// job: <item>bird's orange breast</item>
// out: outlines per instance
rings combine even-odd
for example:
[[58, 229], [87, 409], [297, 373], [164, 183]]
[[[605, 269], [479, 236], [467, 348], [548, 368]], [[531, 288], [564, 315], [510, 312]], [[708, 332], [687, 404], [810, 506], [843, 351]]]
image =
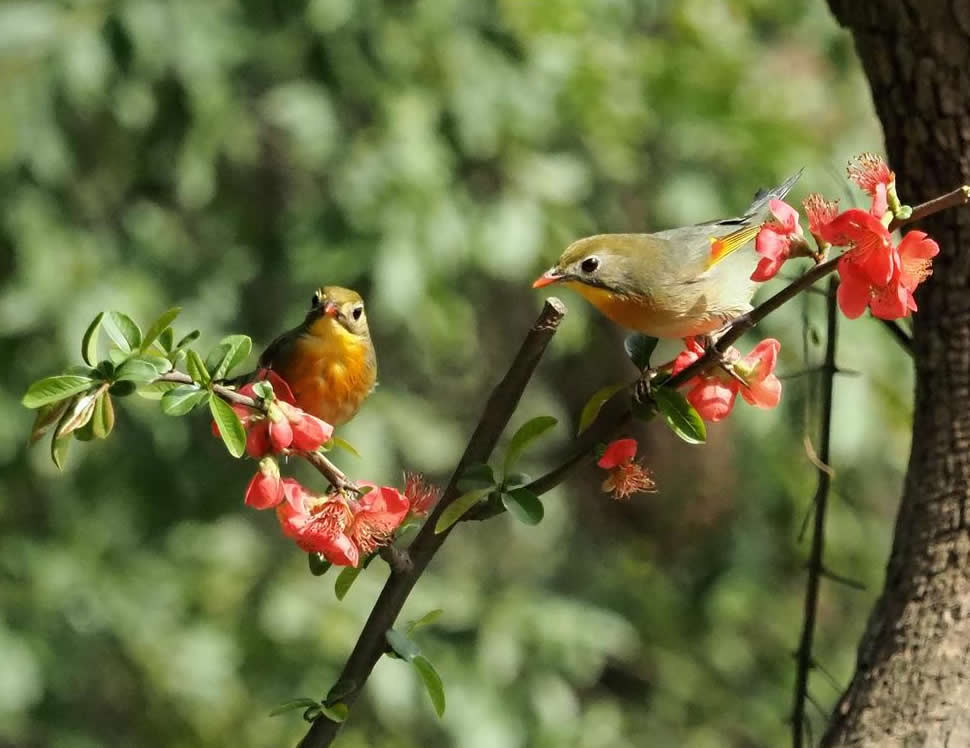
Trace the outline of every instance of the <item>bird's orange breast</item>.
[[332, 319], [324, 317], [296, 339], [285, 361], [275, 362], [273, 366], [289, 384], [300, 408], [334, 425], [340, 425], [354, 416], [376, 383], [376, 361], [370, 340], [353, 335]]

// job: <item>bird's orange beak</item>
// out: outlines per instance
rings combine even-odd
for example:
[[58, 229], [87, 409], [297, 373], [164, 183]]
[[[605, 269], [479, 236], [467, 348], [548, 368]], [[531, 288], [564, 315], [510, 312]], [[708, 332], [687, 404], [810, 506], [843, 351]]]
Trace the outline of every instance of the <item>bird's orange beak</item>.
[[541, 288], [555, 283], [562, 280], [563, 276], [557, 272], [555, 268], [551, 268], [539, 277], [539, 278], [535, 280], [532, 286], [534, 288]]
[[331, 301], [327, 301], [324, 307], [323, 314], [328, 317], [335, 318], [337, 317], [339, 313], [338, 305]]

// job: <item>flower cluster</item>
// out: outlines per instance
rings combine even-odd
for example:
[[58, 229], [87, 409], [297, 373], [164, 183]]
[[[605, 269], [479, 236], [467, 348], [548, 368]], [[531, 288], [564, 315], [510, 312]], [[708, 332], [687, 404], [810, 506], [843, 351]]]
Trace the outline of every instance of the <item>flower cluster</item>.
[[[733, 346], [725, 353], [722, 365], [687, 381], [687, 399], [703, 419], [712, 422], [720, 421], [729, 415], [739, 393], [750, 404], [764, 409], [774, 408], [780, 402], [782, 386], [774, 372], [781, 343], [774, 339], [764, 339], [744, 358]], [[692, 337], [685, 340], [687, 348], [674, 360], [672, 374], [677, 374], [705, 354], [705, 348]]]
[[[273, 396], [266, 399], [266, 411], [258, 410], [239, 404], [233, 404], [232, 408], [240, 419], [247, 433], [246, 451], [249, 456], [257, 459], [273, 452], [281, 452], [287, 449], [308, 452], [316, 451], [331, 438], [333, 431], [332, 425], [305, 412], [296, 405], [295, 397], [287, 383], [272, 370], [263, 369], [258, 372], [256, 380], [241, 386], [239, 394], [254, 398], [258, 396], [256, 390], [258, 383], [264, 381], [271, 385]], [[212, 428], [214, 435], [219, 436], [218, 425], [213, 421]]]
[[[939, 253], [938, 244], [921, 231], [910, 231], [896, 245], [887, 228], [895, 217], [907, 218], [910, 209], [901, 205], [896, 193], [895, 175], [881, 158], [873, 154], [863, 154], [849, 163], [848, 176], [873, 199], [869, 211], [854, 208], [839, 212], [836, 202], [827, 201], [816, 193], [809, 196], [804, 202], [810, 232], [823, 252], [830, 246], [846, 247], [837, 264], [840, 281], [838, 300], [840, 308], [848, 318], [857, 318], [868, 308], [874, 316], [884, 319], [895, 319], [907, 316], [918, 308], [913, 294], [918, 285], [932, 273], [931, 259]], [[769, 207], [775, 220], [765, 224], [756, 240], [756, 251], [763, 256], [751, 279], [763, 282], [774, 276], [787, 259], [804, 255], [805, 242], [797, 211], [783, 201], [772, 200]]]
[[639, 463], [634, 460], [638, 447], [636, 440], [628, 438], [613, 441], [607, 446], [597, 463], [598, 467], [610, 471], [602, 486], [603, 491], [612, 493], [614, 500], [626, 499], [635, 493], [654, 492], [655, 484], [649, 472]]

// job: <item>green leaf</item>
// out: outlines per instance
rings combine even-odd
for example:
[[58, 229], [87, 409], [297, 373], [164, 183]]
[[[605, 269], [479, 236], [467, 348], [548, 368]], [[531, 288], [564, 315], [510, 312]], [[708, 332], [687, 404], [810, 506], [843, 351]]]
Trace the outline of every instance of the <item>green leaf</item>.
[[652, 397], [667, 424], [676, 435], [686, 442], [692, 444], [699, 444], [706, 442], [706, 428], [703, 420], [697, 412], [680, 391], [667, 387], [661, 387], [653, 391]]
[[412, 659], [420, 654], [420, 650], [416, 643], [403, 633], [393, 628], [387, 630], [386, 635], [386, 639], [393, 652], [402, 659], [410, 662]]
[[57, 402], [51, 403], [40, 407], [37, 411], [29, 439], [29, 444], [34, 444], [62, 417], [69, 404], [69, 400], [62, 400]]
[[327, 695], [325, 701], [328, 705], [337, 703], [357, 690], [357, 683], [353, 680], [344, 680], [342, 679], [333, 685]]
[[332, 705], [321, 705], [320, 708], [322, 714], [335, 723], [341, 723], [345, 721], [349, 714], [349, 709], [345, 703], [338, 702]]
[[172, 362], [167, 357], [153, 353], [142, 353], [137, 356], [137, 359], [144, 361], [152, 365], [157, 370], [159, 374], [164, 374], [170, 371], [174, 368]]
[[172, 353], [174, 346], [174, 332], [171, 327], [167, 327], [158, 335], [158, 343], [166, 353]]
[[316, 706], [320, 706], [319, 702], [309, 698], [298, 698], [283, 703], [271, 710], [269, 714], [270, 717], [278, 716], [287, 712], [299, 709], [305, 709]]
[[205, 363], [206, 367], [211, 373], [212, 379], [219, 380], [224, 379], [231, 370], [247, 359], [252, 349], [252, 341], [247, 335], [231, 335], [223, 338], [209, 354]]
[[178, 351], [198, 339], [201, 334], [199, 330], [193, 330], [178, 341], [175, 345], [172, 351]]
[[76, 440], [83, 442], [87, 442], [93, 440], [95, 437], [93, 429], [93, 416], [82, 426], [73, 431], [73, 435]]
[[514, 472], [505, 476], [502, 487], [509, 490], [525, 486], [532, 482], [532, 478], [528, 474], [520, 472]]
[[115, 381], [129, 381], [138, 384], [147, 384], [153, 381], [158, 377], [160, 373], [153, 363], [140, 356], [136, 356], [129, 359], [122, 363], [115, 372]]
[[192, 385], [180, 385], [163, 394], [161, 398], [161, 411], [167, 415], [174, 416], [181, 416], [185, 415], [198, 406], [206, 402], [211, 394], [207, 391], [199, 389]]
[[496, 482], [493, 470], [488, 464], [473, 464], [463, 470], [457, 482], [457, 487], [459, 491], [468, 492], [486, 488], [490, 489], [496, 487]]
[[539, 416], [524, 423], [514, 434], [507, 448], [503, 473], [508, 474], [515, 465], [524, 450], [533, 442], [557, 424], [557, 419], [550, 416]]
[[117, 382], [111, 385], [109, 392], [118, 397], [125, 397], [131, 395], [137, 388], [136, 384], [127, 380], [126, 382]]
[[321, 553], [311, 552], [308, 555], [308, 563], [311, 574], [315, 576], [322, 576], [330, 569], [332, 565]]
[[362, 567], [355, 567], [347, 566], [342, 569], [335, 581], [334, 590], [336, 596], [338, 600], [342, 601], [352, 585], [362, 571]]
[[[181, 311], [181, 307], [172, 307], [164, 312], [152, 323], [141, 342], [139, 350], [144, 353], [161, 335], [171, 324]], [[167, 351], [169, 348], [163, 345]]]
[[69, 398], [90, 388], [96, 381], [90, 377], [75, 375], [59, 375], [44, 378], [31, 384], [22, 399], [22, 404], [28, 408], [36, 408]]
[[438, 519], [435, 526], [435, 533], [440, 534], [449, 528], [490, 493], [495, 489], [494, 485], [470, 491], [460, 496], [447, 506]]
[[211, 377], [206, 367], [199, 354], [193, 349], [187, 350], [187, 366], [188, 372], [194, 381], [199, 383], [204, 387], [208, 387], [211, 382]]
[[110, 394], [105, 391], [97, 400], [91, 420], [93, 434], [96, 438], [105, 439], [111, 432], [114, 426], [115, 420], [115, 416], [113, 404]]
[[408, 623], [406, 627], [407, 633], [409, 634], [420, 627], [432, 624], [444, 613], [443, 609], [433, 609], [417, 619]]
[[650, 368], [650, 359], [658, 343], [658, 339], [639, 332], [634, 332], [627, 336], [624, 342], [624, 347], [627, 354], [636, 367], [642, 371]]
[[112, 347], [108, 352], [108, 358], [111, 364], [118, 366], [128, 359], [130, 353], [116, 347]]
[[537, 495], [525, 488], [518, 488], [501, 494], [502, 502], [506, 509], [518, 520], [529, 525], [537, 525], [544, 517], [544, 507]]
[[218, 397], [210, 397], [209, 402], [211, 414], [218, 427], [221, 436], [228, 450], [234, 457], [239, 458], [245, 453], [246, 445], [246, 432], [240, 419], [230, 405]]
[[429, 660], [421, 655], [417, 655], [410, 661], [418, 672], [420, 676], [438, 717], [441, 718], [444, 714], [446, 705], [445, 694], [442, 681], [437, 672]]
[[54, 463], [59, 470], [63, 470], [64, 465], [72, 438], [68, 435], [60, 438], [53, 438], [51, 444], [51, 456]]
[[361, 456], [358, 450], [350, 443], [340, 437], [332, 436], [330, 441], [332, 446], [341, 448], [359, 459]]
[[140, 329], [132, 319], [121, 312], [111, 311], [104, 320], [103, 325], [106, 332], [117, 345], [126, 353], [138, 350], [142, 337]]
[[594, 423], [602, 408], [611, 398], [627, 386], [625, 383], [619, 383], [601, 388], [591, 396], [582, 409], [577, 430], [577, 436], [585, 431]]
[[90, 323], [83, 336], [81, 350], [83, 359], [89, 366], [95, 366], [98, 360], [98, 356], [97, 352], [98, 344], [99, 332], [104, 313], [100, 312]]

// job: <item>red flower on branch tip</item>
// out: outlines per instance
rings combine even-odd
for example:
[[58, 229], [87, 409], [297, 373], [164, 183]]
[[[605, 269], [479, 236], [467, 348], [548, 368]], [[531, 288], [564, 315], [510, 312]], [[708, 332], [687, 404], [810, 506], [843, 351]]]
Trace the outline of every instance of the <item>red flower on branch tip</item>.
[[847, 170], [848, 176], [854, 182], [865, 192], [873, 198], [869, 213], [880, 221], [889, 208], [890, 196], [895, 199], [895, 175], [889, 168], [887, 163], [878, 155], [866, 152], [850, 160]]
[[245, 504], [258, 510], [264, 510], [278, 505], [284, 499], [284, 489], [278, 465], [274, 458], [267, 456], [260, 460], [258, 472], [254, 475], [247, 487], [245, 495]]
[[[781, 381], [773, 374], [781, 344], [776, 339], [764, 339], [743, 359], [733, 346], [726, 352], [725, 359], [732, 372], [717, 368], [689, 380], [686, 398], [704, 420], [715, 422], [722, 420], [730, 414], [739, 393], [750, 404], [756, 407], [768, 409], [776, 407], [780, 401], [782, 389]], [[675, 360], [671, 373], [676, 374], [704, 355], [705, 348], [692, 337], [685, 340], [687, 348]]]
[[608, 470], [609, 474], [602, 484], [603, 491], [611, 493], [614, 499], [619, 500], [626, 499], [635, 493], [655, 492], [655, 484], [648, 470], [639, 463], [634, 461], [638, 447], [637, 441], [631, 437], [614, 441], [608, 445], [597, 463], [598, 467]]
[[792, 257], [803, 256], [809, 252], [799, 220], [798, 212], [790, 205], [779, 199], [772, 199], [769, 203], [769, 208], [775, 220], [764, 223], [756, 238], [755, 249], [762, 258], [750, 279], [757, 282], [767, 281], [776, 275], [786, 260]]
[[860, 209], [848, 209], [821, 228], [820, 232], [823, 239], [833, 245], [850, 247], [841, 257], [839, 263], [839, 276], [844, 276], [847, 265], [852, 264], [855, 271], [874, 285], [883, 286], [890, 281], [898, 264], [898, 254], [892, 243], [889, 231], [882, 223], [870, 214]]
[[815, 239], [821, 249], [825, 249], [829, 243], [822, 236], [823, 228], [832, 222], [839, 213], [837, 200], [831, 201], [824, 198], [821, 194], [816, 192], [808, 195], [802, 203], [809, 223], [809, 231]]
[[905, 235], [896, 250], [898, 259], [892, 276], [886, 284], [875, 284], [853, 263], [839, 263], [840, 284], [838, 290], [838, 302], [841, 310], [850, 320], [859, 317], [868, 306], [874, 316], [889, 320], [907, 316], [918, 308], [913, 294], [918, 285], [932, 274], [931, 259], [939, 253], [939, 246], [922, 231], [911, 231]]
[[[296, 405], [295, 398], [288, 384], [272, 370], [263, 369], [258, 372], [256, 380], [241, 386], [239, 394], [256, 398], [255, 386], [258, 381], [264, 380], [270, 383], [275, 397], [268, 403], [266, 413], [240, 404], [231, 404], [233, 408], [248, 433], [246, 449], [249, 456], [258, 459], [272, 452], [279, 452], [289, 448], [310, 452], [315, 451], [332, 437], [333, 425], [305, 412]], [[219, 436], [218, 426], [213, 421], [212, 428], [214, 435]]]
[[370, 488], [358, 499], [352, 499], [342, 494], [315, 496], [307, 492], [294, 481], [291, 487], [284, 481], [287, 501], [277, 506], [277, 513], [283, 532], [305, 551], [321, 553], [330, 563], [340, 566], [357, 566], [361, 558], [390, 542], [394, 531], [403, 521], [409, 510], [409, 500], [396, 488], [361, 482], [360, 487]]
[[405, 481], [403, 492], [410, 504], [410, 513], [415, 516], [426, 516], [436, 504], [440, 498], [442, 491], [440, 487], [425, 480], [422, 474], [407, 471], [404, 475]]

